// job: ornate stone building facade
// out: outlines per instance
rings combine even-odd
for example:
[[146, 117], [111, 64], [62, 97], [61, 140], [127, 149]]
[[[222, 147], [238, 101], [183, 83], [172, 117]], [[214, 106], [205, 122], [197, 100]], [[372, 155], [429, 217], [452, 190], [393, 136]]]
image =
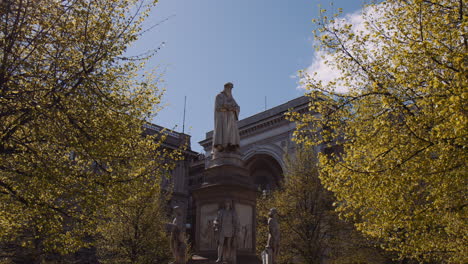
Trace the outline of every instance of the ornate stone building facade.
[[157, 134], [158, 135], [163, 134], [167, 137], [163, 144], [163, 147], [172, 150], [179, 149], [186, 145], [189, 147], [183, 152], [184, 156], [183, 160], [177, 162], [176, 167], [170, 172], [171, 176], [170, 178], [163, 178], [161, 185], [163, 189], [171, 190], [171, 203], [168, 207], [178, 206], [182, 208], [184, 213], [183, 217], [186, 218], [187, 214], [189, 199], [189, 192], [187, 179], [189, 178], [189, 173], [191, 162], [197, 158], [198, 154], [190, 149], [191, 137], [189, 135], [171, 130], [165, 128], [154, 124], [144, 124], [145, 129], [144, 134], [151, 135]]

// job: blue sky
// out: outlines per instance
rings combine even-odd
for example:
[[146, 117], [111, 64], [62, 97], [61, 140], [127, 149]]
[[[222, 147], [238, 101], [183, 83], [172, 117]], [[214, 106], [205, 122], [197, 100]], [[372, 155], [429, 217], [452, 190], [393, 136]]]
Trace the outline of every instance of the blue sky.
[[[145, 23], [145, 27], [164, 21], [143, 35], [128, 51], [128, 55], [135, 55], [158, 47], [164, 42], [163, 46], [147, 65], [147, 70], [157, 67], [157, 73], [164, 73], [162, 86], [167, 89], [164, 98], [165, 107], [152, 122], [182, 132], [184, 96], [188, 96], [185, 126], [185, 133], [192, 135], [192, 150], [203, 152], [198, 142], [204, 139], [205, 133], [213, 129], [213, 108], [215, 95], [223, 89], [223, 83], [234, 82], [233, 94], [241, 109], [240, 118], [242, 119], [265, 110], [265, 95], [268, 109], [302, 95], [303, 91], [297, 89], [298, 79], [293, 77], [299, 70], [307, 68], [312, 64], [314, 54], [312, 30], [316, 27], [311, 20], [319, 15], [319, 4], [326, 9], [330, 9], [330, 1], [320, 0], [160, 0]], [[361, 9], [363, 4], [362, 0], [335, 0], [333, 9], [343, 8], [345, 14], [355, 12]]]

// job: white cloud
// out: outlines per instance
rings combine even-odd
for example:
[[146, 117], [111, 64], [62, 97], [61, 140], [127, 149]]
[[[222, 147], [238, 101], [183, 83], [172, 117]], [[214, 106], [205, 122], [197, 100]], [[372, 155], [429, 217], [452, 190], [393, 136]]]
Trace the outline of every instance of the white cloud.
[[[342, 76], [342, 72], [334, 66], [334, 60], [333, 56], [322, 50], [315, 52], [311, 65], [304, 70], [304, 73], [310, 76], [314, 76], [314, 79], [323, 81], [321, 82], [325, 85], [332, 81], [337, 81], [335, 92], [341, 93], [345, 93], [349, 91], [349, 87], [340, 84], [338, 78]], [[356, 35], [365, 35], [370, 33], [369, 29], [366, 25], [366, 21], [372, 24], [378, 24], [379, 19], [383, 17], [383, 11], [386, 8], [381, 8], [381, 4], [377, 6], [371, 6], [353, 13], [347, 14], [342, 18], [335, 21], [336, 26], [347, 24], [351, 25], [351, 31]], [[378, 53], [379, 49], [376, 41], [371, 40], [366, 42], [361, 50], [370, 51], [368, 54], [371, 60], [374, 56], [371, 55]], [[303, 89], [306, 88], [302, 85], [297, 88]], [[301, 83], [306, 80], [301, 79]]]
[[[340, 71], [333, 66], [326, 63], [328, 61], [332, 59], [331, 56], [327, 55], [324, 51], [317, 51], [314, 56], [312, 63], [305, 71], [305, 73], [311, 76], [316, 75], [318, 79], [322, 80], [322, 82], [326, 84], [340, 77]], [[340, 89], [340, 92], [347, 92], [347, 89]], [[304, 86], [300, 86], [300, 88], [304, 89]]]

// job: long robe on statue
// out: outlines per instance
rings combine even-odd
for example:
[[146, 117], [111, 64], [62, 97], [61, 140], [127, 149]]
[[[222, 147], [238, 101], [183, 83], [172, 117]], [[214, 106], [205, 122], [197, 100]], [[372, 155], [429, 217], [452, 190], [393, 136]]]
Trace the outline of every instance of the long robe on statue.
[[240, 108], [232, 96], [233, 95], [229, 95], [223, 91], [216, 96], [215, 105], [214, 129], [213, 142], [213, 146], [216, 147], [220, 145], [224, 148], [228, 147], [238, 147], [240, 139], [239, 132], [237, 124]]

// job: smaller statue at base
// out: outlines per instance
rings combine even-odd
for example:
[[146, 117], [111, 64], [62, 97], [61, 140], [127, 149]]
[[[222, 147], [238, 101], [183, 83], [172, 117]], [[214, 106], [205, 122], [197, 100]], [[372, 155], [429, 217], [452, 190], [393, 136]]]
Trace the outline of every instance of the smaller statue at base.
[[277, 219], [276, 218], [277, 214], [277, 210], [275, 208], [271, 208], [269, 213], [268, 226], [268, 231], [269, 231], [267, 243], [265, 249], [262, 253], [262, 260], [263, 264], [273, 264], [277, 263], [277, 259], [279, 252], [280, 231]]
[[238, 218], [232, 202], [230, 200], [226, 200], [224, 208], [218, 211], [218, 217], [213, 221], [216, 236], [217, 238], [217, 243], [218, 259], [215, 261], [218, 263], [226, 262], [230, 264], [236, 264], [237, 260], [237, 243], [236, 239], [238, 232]]
[[167, 231], [171, 233], [170, 244], [172, 253], [175, 261], [171, 264], [186, 264], [186, 250], [187, 246], [185, 242], [185, 228], [183, 220], [183, 214], [182, 209], [178, 205], [173, 208], [175, 215], [175, 217], [172, 223], [167, 223], [166, 226]]

